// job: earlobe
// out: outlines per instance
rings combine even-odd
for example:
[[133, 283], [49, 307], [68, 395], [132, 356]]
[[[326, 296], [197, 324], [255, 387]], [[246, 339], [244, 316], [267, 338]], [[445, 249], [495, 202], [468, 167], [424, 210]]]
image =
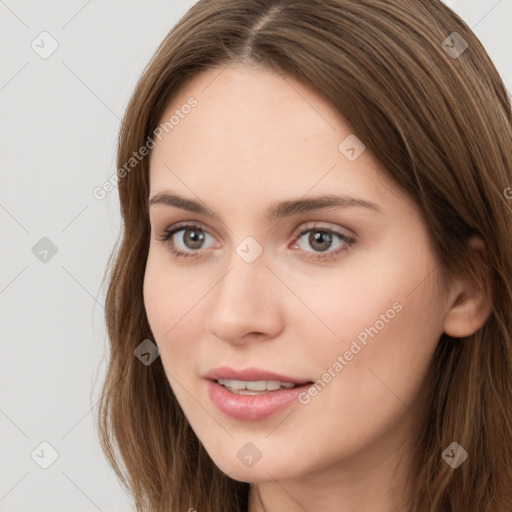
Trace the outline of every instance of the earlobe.
[[483, 326], [492, 312], [493, 305], [492, 300], [492, 276], [487, 265], [488, 260], [486, 247], [482, 239], [474, 236], [468, 243], [470, 251], [468, 257], [472, 259], [473, 266], [479, 270], [480, 281], [473, 276], [466, 276], [458, 279], [452, 290], [453, 297], [443, 325], [443, 330], [447, 335], [458, 338], [470, 336]]

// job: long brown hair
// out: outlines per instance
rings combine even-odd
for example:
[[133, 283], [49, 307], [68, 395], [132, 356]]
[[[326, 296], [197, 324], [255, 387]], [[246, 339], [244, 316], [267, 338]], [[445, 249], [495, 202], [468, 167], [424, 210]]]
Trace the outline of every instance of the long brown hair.
[[[152, 136], [168, 103], [183, 86], [204, 70], [235, 64], [263, 66], [308, 85], [340, 113], [397, 184], [418, 205], [427, 226], [439, 267], [447, 280], [459, 274], [481, 280], [483, 265], [492, 282], [493, 311], [483, 327], [464, 340], [441, 336], [425, 384], [427, 407], [417, 441], [409, 512], [512, 511], [512, 227], [510, 202], [504, 192], [512, 183], [512, 125], [510, 100], [498, 73], [476, 36], [456, 14], [437, 0], [199, 0], [167, 35], [143, 74], [127, 108], [120, 133], [118, 153], [119, 189], [123, 227], [122, 238], [109, 263], [109, 283], [105, 307], [111, 357], [99, 407], [98, 424], [103, 449], [121, 481], [130, 489], [138, 511], [163, 512], [188, 511], [235, 512], [247, 507], [249, 484], [232, 480], [217, 468], [190, 427], [168, 383], [160, 358], [147, 367], [134, 357], [134, 348], [152, 335], [145, 312], [142, 289], [150, 237], [148, 210], [149, 158], [142, 158], [126, 173], [126, 163]], [[468, 260], [467, 241], [471, 235], [479, 235], [487, 246], [487, 261], [475, 266]], [[467, 462], [453, 470], [440, 455], [455, 440], [470, 454]]]

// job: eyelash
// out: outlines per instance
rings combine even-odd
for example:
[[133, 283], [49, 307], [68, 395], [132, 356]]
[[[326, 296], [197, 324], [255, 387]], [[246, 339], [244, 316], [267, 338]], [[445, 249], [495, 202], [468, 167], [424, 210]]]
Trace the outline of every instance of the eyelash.
[[[313, 253], [315, 256], [305, 256], [309, 259], [321, 260], [326, 260], [335, 258], [352, 247], [355, 243], [355, 239], [342, 233], [330, 228], [315, 225], [309, 226], [298, 233], [293, 235], [295, 243], [305, 234], [311, 231], [316, 231], [329, 234], [329, 235], [338, 237], [343, 243], [343, 246], [334, 251], [323, 253]], [[207, 232], [207, 230], [195, 223], [182, 222], [174, 225], [164, 232], [157, 240], [168, 246], [168, 248], [173, 255], [179, 258], [195, 258], [200, 256], [201, 250], [193, 251], [184, 251], [178, 250], [169, 243], [170, 239], [174, 234], [187, 228]], [[309, 251], [304, 251], [309, 254]]]

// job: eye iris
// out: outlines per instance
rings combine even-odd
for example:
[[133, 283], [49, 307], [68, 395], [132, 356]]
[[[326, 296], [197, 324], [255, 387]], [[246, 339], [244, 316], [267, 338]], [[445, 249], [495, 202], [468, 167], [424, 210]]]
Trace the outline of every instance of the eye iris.
[[185, 229], [184, 242], [187, 247], [191, 249], [199, 249], [201, 246], [205, 238], [204, 234], [205, 233], [201, 230], [189, 228]]
[[[327, 250], [330, 246], [332, 242], [332, 236], [328, 233], [324, 231], [313, 231], [309, 237], [309, 242], [313, 248], [320, 250], [318, 251], [323, 251]], [[317, 243], [320, 244], [320, 247], [317, 246]], [[324, 246], [321, 246], [323, 242]]]

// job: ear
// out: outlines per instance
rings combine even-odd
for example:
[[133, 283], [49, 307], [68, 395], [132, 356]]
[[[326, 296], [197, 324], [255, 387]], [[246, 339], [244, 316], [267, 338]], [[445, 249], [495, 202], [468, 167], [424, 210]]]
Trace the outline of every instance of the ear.
[[480, 283], [473, 277], [469, 276], [458, 278], [450, 291], [450, 298], [449, 309], [446, 315], [443, 327], [444, 332], [451, 337], [466, 337], [471, 335], [483, 326], [492, 312], [493, 304], [492, 276], [487, 265], [488, 259], [486, 245], [480, 237], [473, 237], [468, 242], [468, 256], [472, 261], [472, 266], [479, 269]]

